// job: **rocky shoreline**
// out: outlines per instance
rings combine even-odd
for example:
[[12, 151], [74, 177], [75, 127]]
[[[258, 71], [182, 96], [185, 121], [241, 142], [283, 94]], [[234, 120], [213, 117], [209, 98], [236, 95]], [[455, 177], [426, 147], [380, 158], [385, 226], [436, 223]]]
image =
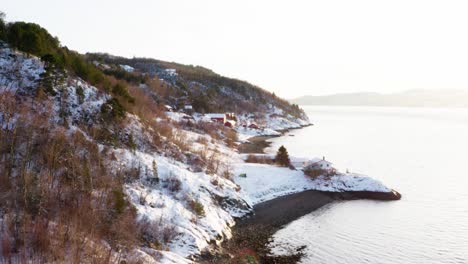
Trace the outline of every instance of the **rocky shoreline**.
[[[223, 242], [220, 246], [216, 246], [204, 252], [198, 260], [201, 263], [263, 263], [288, 264], [297, 263], [301, 260], [305, 246], [298, 248], [287, 255], [277, 256], [271, 254], [271, 249], [267, 246], [271, 241], [272, 236], [279, 230], [291, 222], [318, 209], [327, 204], [338, 201], [342, 201], [364, 199], [386, 201], [401, 200], [401, 194], [394, 190], [390, 192], [355, 191], [331, 192], [312, 190], [307, 190], [302, 192], [287, 195], [263, 202], [255, 205], [251, 214], [238, 220], [233, 228], [233, 237], [229, 240]], [[271, 144], [266, 140], [279, 136], [257, 136], [249, 139], [249, 142], [239, 145], [239, 153], [264, 153], [264, 149]], [[285, 130], [280, 132], [283, 134], [290, 130]]]
[[238, 220], [233, 230], [233, 239], [223, 242], [222, 247], [210, 252], [205, 252], [200, 259], [200, 263], [244, 263], [246, 259], [256, 260], [250, 263], [261, 263], [290, 264], [299, 262], [303, 255], [302, 251], [307, 247], [305, 246], [298, 248], [287, 255], [277, 256], [272, 255], [268, 245], [271, 241], [271, 237], [279, 230], [291, 222], [318, 209], [327, 204], [338, 201], [365, 199], [385, 201], [401, 200], [401, 195], [397, 192], [393, 190], [389, 193], [369, 192], [365, 191], [359, 192], [328, 192], [311, 190], [301, 192], [280, 197], [255, 205], [253, 214]]
[[280, 137], [278, 136], [255, 136], [251, 138], [250, 138], [245, 142], [239, 145], [238, 148], [239, 153], [252, 154], [264, 154], [264, 149], [270, 146], [272, 144], [266, 140], [276, 137]]
[[255, 136], [250, 138], [245, 142], [239, 145], [238, 148], [239, 153], [250, 154], [265, 154], [264, 150], [272, 144], [266, 140], [273, 138], [284, 136], [284, 134], [292, 130], [301, 129], [310, 126], [314, 125], [313, 124], [309, 124], [297, 128], [293, 128], [280, 130], [277, 131], [281, 133], [281, 135], [259, 136]]

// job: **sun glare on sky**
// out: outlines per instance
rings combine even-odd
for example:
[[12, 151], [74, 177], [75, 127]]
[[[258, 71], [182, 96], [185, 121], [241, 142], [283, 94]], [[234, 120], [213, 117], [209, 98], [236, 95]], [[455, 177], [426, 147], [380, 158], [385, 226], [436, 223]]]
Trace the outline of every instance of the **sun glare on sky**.
[[81, 52], [106, 52], [127, 57], [140, 56], [208, 67], [221, 74], [249, 81], [286, 98], [291, 98], [306, 94], [319, 95], [346, 92], [370, 91], [375, 92], [394, 92], [410, 89], [468, 89], [468, 36], [465, 29], [468, 24], [468, 1], [396, 0], [392, 1], [359, 0], [305, 1], [283, 1], [259, 0], [255, 1], [183, 0], [150, 1], [146, 0], [123, 1], [109, 0], [94, 1], [24, 0], [2, 2], [1, 10], [6, 13], [8, 22], [18, 20], [38, 23], [60, 39], [62, 44]]

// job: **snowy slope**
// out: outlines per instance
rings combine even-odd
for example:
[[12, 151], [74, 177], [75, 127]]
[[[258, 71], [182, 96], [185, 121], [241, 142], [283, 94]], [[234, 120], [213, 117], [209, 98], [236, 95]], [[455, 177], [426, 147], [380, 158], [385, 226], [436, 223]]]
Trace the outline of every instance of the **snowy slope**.
[[[161, 156], [138, 152], [133, 153], [123, 149], [115, 150], [117, 161], [120, 166], [131, 167], [138, 166], [141, 170], [141, 177], [145, 179], [145, 173], [152, 170], [153, 160], [157, 165], [157, 169], [160, 180], [160, 184], [150, 185], [140, 181], [126, 185], [126, 190], [140, 217], [159, 222], [162, 225], [175, 225], [178, 236], [170, 246], [170, 251], [185, 257], [198, 254], [207, 246], [209, 241], [231, 237], [230, 227], [234, 225], [234, 217], [241, 217], [250, 211], [250, 207], [245, 203], [240, 193], [236, 191], [237, 187], [233, 182], [226, 179], [201, 172], [196, 174], [188, 170], [186, 165]], [[203, 205], [205, 212], [205, 217], [199, 217], [187, 207], [190, 200], [198, 201]], [[181, 183], [180, 190], [172, 191], [164, 186], [175, 178]], [[217, 183], [213, 184], [215, 178]]]
[[277, 136], [281, 135], [281, 131], [291, 129], [295, 129], [303, 127], [311, 124], [307, 118], [296, 118], [290, 115], [283, 116], [277, 113], [282, 113], [282, 110], [274, 107], [271, 107], [268, 111], [262, 114], [250, 115], [242, 115], [238, 116], [238, 124], [246, 124], [244, 125], [256, 124], [261, 128], [258, 129], [245, 128], [241, 125], [236, 128], [236, 130], [239, 134], [239, 138], [243, 141], [247, 140], [249, 137], [258, 136]]
[[36, 82], [40, 79], [40, 74], [44, 72], [44, 65], [39, 59], [33, 56], [28, 56], [20, 52], [16, 52], [8, 48], [0, 49], [0, 92], [10, 91], [14, 93], [18, 91], [18, 89], [27, 89], [35, 86]]

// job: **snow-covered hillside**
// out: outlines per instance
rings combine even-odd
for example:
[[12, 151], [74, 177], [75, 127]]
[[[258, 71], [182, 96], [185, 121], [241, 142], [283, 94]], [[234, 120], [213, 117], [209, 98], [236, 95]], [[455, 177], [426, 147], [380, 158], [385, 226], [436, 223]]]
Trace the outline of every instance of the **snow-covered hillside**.
[[[228, 179], [214, 175], [208, 175], [203, 172], [195, 173], [188, 170], [187, 165], [161, 156], [148, 153], [137, 152], [133, 153], [127, 150], [119, 149], [115, 151], [117, 158], [116, 162], [122, 166], [133, 167], [138, 164], [141, 174], [142, 181], [137, 181], [126, 185], [126, 190], [140, 217], [153, 221], [158, 222], [160, 226], [174, 226], [177, 237], [170, 245], [169, 250], [182, 256], [186, 257], [197, 254], [206, 247], [210, 241], [220, 240], [231, 237], [230, 227], [234, 225], [234, 219], [248, 213], [251, 209], [238, 191], [238, 186]], [[203, 215], [198, 214], [191, 209], [189, 204], [193, 202], [203, 205]], [[157, 164], [158, 183], [150, 183], [154, 170], [153, 164]]]
[[[235, 219], [250, 213], [253, 205], [279, 196], [310, 189], [331, 191], [364, 190], [385, 192], [389, 190], [379, 182], [364, 176], [352, 174], [341, 174], [329, 178], [321, 177], [311, 180], [300, 171], [268, 165], [244, 163], [241, 155], [227, 143], [227, 128], [222, 127], [214, 131], [205, 131], [182, 122], [189, 120], [196, 124], [201, 121], [201, 114], [196, 113], [191, 116], [182, 113], [170, 112], [162, 116], [152, 116], [146, 120], [134, 113], [127, 112], [118, 122], [113, 119], [107, 120], [103, 114], [103, 107], [115, 96], [106, 90], [97, 88], [70, 73], [60, 85], [53, 87], [54, 94], [49, 94], [39, 101], [35, 101], [41, 75], [45, 71], [44, 64], [36, 57], [3, 47], [0, 51], [0, 95], [8, 95], [13, 104], [26, 104], [32, 112], [47, 112], [51, 133], [57, 129], [70, 137], [75, 131], [84, 135], [85, 141], [93, 143], [105, 159], [105, 168], [121, 178], [126, 199], [136, 210], [138, 225], [143, 225], [145, 240], [156, 241], [150, 245], [139, 243], [137, 247], [121, 256], [121, 252], [114, 252], [110, 258], [120, 258], [147, 263], [188, 263], [204, 249], [231, 237], [231, 228], [235, 223]], [[281, 135], [280, 130], [298, 128], [310, 124], [306, 116], [295, 117], [273, 104], [267, 104], [262, 112], [238, 115], [239, 123], [261, 123], [261, 129], [237, 127], [238, 141], [244, 141], [249, 137], [261, 135]], [[5, 113], [0, 112], [0, 122], [7, 124], [0, 128], [9, 133], [17, 118], [29, 114], [19, 111], [6, 121]], [[223, 86], [222, 91], [243, 98], [238, 91]], [[106, 242], [102, 242], [104, 248], [110, 247]], [[239, 177], [244, 172], [248, 177]]]
[[19, 88], [24, 91], [29, 88], [35, 87], [36, 83], [40, 78], [40, 74], [44, 72], [44, 65], [39, 59], [33, 56], [29, 56], [20, 52], [15, 52], [8, 48], [0, 49], [0, 92], [10, 91], [13, 92], [17, 92]]

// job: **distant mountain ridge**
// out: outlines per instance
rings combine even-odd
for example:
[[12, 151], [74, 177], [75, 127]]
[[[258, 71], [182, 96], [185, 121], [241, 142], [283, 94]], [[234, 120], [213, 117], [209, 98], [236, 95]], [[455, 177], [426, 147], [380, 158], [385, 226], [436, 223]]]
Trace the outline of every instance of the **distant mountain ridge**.
[[449, 90], [445, 91], [439, 90], [409, 90], [403, 92], [388, 94], [375, 93], [371, 92], [351, 93], [337, 94], [322, 96], [304, 96], [290, 100], [293, 103], [300, 105], [321, 105], [364, 106], [388, 106], [411, 107], [468, 107], [468, 91], [458, 90]]

